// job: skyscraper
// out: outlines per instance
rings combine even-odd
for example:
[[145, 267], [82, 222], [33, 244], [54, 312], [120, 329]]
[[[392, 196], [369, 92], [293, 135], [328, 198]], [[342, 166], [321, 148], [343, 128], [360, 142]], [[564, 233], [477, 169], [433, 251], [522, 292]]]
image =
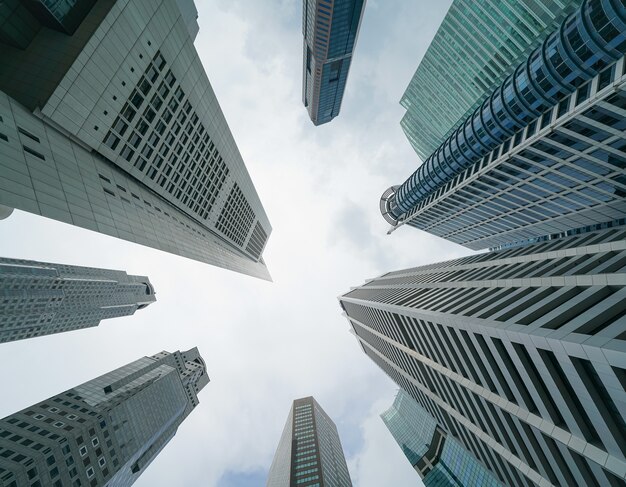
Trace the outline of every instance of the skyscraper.
[[579, 7], [583, 0], [521, 0], [513, 2], [478, 2], [470, 0], [455, 0], [449, 10], [405, 91], [400, 103], [407, 111], [401, 121], [401, 125], [409, 141], [423, 161], [434, 152], [451, 134], [512, 71], [518, 64], [526, 59], [530, 51], [537, 47], [545, 37], [559, 26], [566, 16]]
[[352, 485], [337, 429], [334, 423], [313, 397], [306, 397], [294, 401], [290, 411], [273, 460], [268, 476], [267, 487], [292, 487], [296, 486], [309, 487], [351, 487]]
[[303, 88], [302, 92], [303, 102], [313, 123], [317, 125], [329, 122], [339, 114], [355, 45], [366, 0], [303, 0]]
[[402, 185], [389, 188], [381, 198], [381, 211], [388, 222], [396, 225], [405, 223], [474, 249], [494, 248], [548, 235], [556, 235], [577, 228], [614, 223], [626, 215], [626, 141], [623, 136], [626, 81], [623, 56], [626, 51], [626, 7], [620, 2], [587, 1], [521, 63], [507, 79]]
[[438, 424], [467, 448], [506, 485], [623, 486], [626, 478], [626, 322], [623, 315], [626, 298], [626, 229], [618, 228], [545, 241], [405, 270], [387, 273], [340, 297], [341, 305], [364, 352], [436, 419]]
[[[262, 255], [271, 227], [193, 44], [198, 28], [193, 0], [61, 2], [9, 0], [3, 8], [8, 14], [0, 23], [0, 146], [0, 205], [12, 207], [238, 272], [270, 279]], [[38, 7], [55, 5], [56, 23]]]
[[448, 435], [438, 424], [436, 420], [424, 409], [405, 391], [400, 390], [397, 395], [392, 406], [380, 416], [409, 461], [421, 477], [426, 487], [502, 487], [501, 483], [470, 453], [452, 435]]
[[6, 487], [131, 486], [176, 433], [178, 427], [198, 403], [197, 393], [209, 382], [204, 363], [195, 347], [187, 352], [162, 352], [151, 357], [145, 357], [0, 420], [0, 482]]
[[0, 259], [0, 343], [90, 327], [97, 326], [102, 319], [131, 315], [138, 309], [144, 308], [156, 300], [154, 290], [148, 278], [144, 276], [130, 276], [122, 271], [110, 270], [5, 258]]

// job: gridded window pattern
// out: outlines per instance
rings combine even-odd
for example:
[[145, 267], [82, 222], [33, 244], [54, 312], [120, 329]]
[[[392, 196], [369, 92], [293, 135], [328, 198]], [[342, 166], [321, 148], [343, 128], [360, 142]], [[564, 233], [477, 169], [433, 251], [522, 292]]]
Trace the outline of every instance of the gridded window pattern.
[[283, 487], [289, 485], [301, 485], [305, 487], [318, 487], [322, 485], [329, 487], [348, 487], [352, 486], [337, 429], [333, 422], [312, 396], [294, 400], [273, 461], [268, 476], [267, 487]]
[[257, 259], [259, 258], [262, 252], [268, 237], [260, 222], [257, 221], [247, 246], [245, 250]]
[[[409, 225], [475, 249], [493, 247], [564, 230], [573, 226], [597, 224], [624, 216], [626, 212], [626, 143], [624, 115], [626, 92], [621, 89], [616, 92], [609, 88], [612, 82], [624, 82], [621, 61], [601, 73], [593, 84], [587, 83], [561, 105], [556, 106], [465, 172], [416, 207], [409, 217]], [[603, 92], [589, 100], [589, 92], [596, 90]], [[556, 127], [549, 126], [556, 119]]]
[[569, 15], [558, 29], [549, 34], [543, 44], [535, 49], [491, 95], [481, 102], [481, 106], [455, 130], [453, 134], [398, 188], [391, 201], [390, 210], [394, 217], [398, 218], [411, 211], [420, 201], [446, 184], [460, 173], [471, 167], [518, 131], [523, 129], [548, 110], [557, 105], [557, 117], [566, 110], [565, 99], [605, 68], [617, 62], [621, 62], [626, 50], [626, 34], [623, 27], [626, 20], [626, 12], [621, 6], [606, 3], [600, 0], [590, 0], [583, 3], [579, 10]]
[[126, 272], [13, 259], [0, 258], [0, 343], [21, 339], [95, 326], [103, 319], [131, 315], [138, 309], [146, 306], [156, 300], [147, 276], [128, 276]]
[[254, 212], [237, 184], [235, 183], [221, 212], [216, 225], [216, 229], [241, 247], [245, 241], [255, 218]]
[[[152, 357], [146, 357], [0, 420], [0, 484], [33, 487], [96, 487], [109, 485], [115, 475], [117, 485], [132, 485], [145, 465], [150, 462], [175, 433], [178, 426], [196, 405], [187, 403], [188, 396], [184, 390], [192, 390], [193, 395], [208, 383], [202, 361], [196, 348], [186, 352], [162, 352]], [[101, 384], [114, 382], [127, 381], [111, 394], [104, 394]], [[132, 458], [137, 458], [138, 471], [120, 471]], [[177, 374], [182, 369], [195, 372], [189, 374]], [[153, 374], [155, 363], [157, 369], [161, 367], [161, 374]], [[150, 445], [142, 444], [145, 438], [149, 439]]]
[[157, 52], [104, 139], [104, 143], [153, 182], [153, 189], [164, 191], [202, 219], [207, 218], [228, 175], [229, 170], [176, 78], [161, 53]]
[[507, 485], [539, 485], [546, 482], [555, 485], [624, 485], [624, 472], [615, 466], [626, 460], [626, 412], [620, 406], [626, 398], [626, 357], [619, 343], [626, 338], [625, 303], [626, 297], [626, 232], [621, 228], [519, 247], [386, 274], [344, 295], [340, 301], [365, 352], [445, 428]]

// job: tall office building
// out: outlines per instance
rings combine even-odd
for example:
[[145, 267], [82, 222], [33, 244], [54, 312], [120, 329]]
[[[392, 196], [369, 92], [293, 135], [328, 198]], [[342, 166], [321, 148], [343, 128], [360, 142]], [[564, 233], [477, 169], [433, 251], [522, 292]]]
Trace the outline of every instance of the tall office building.
[[449, 435], [454, 436], [506, 485], [624, 486], [626, 479], [626, 327], [624, 303], [626, 299], [626, 228], [587, 233], [465, 257], [451, 261], [387, 273], [340, 297], [341, 305], [364, 352], [425, 409]]
[[317, 125], [329, 122], [339, 114], [355, 45], [366, 0], [303, 0], [303, 87], [302, 92], [303, 102], [313, 123]]
[[204, 363], [195, 347], [187, 352], [162, 352], [151, 357], [145, 357], [0, 420], [0, 483], [5, 487], [29, 487], [131, 486], [177, 432], [178, 427], [198, 403], [197, 393], [209, 382]]
[[144, 276], [130, 276], [121, 271], [4, 258], [0, 258], [0, 343], [33, 337], [96, 326], [104, 319], [132, 315], [138, 309], [144, 308], [156, 300], [154, 290], [148, 278]]
[[242, 273], [269, 279], [269, 274], [261, 255], [272, 229], [193, 44], [198, 28], [193, 0], [116, 0], [88, 1], [9, 0], [3, 4], [4, 17], [0, 19], [0, 151], [0, 205], [8, 206]]
[[556, 29], [567, 16], [580, 6], [583, 0], [521, 0], [513, 2], [478, 2], [471, 0], [455, 0], [449, 10], [402, 97], [400, 104], [407, 110], [400, 123], [409, 141], [419, 156], [424, 160], [434, 152], [451, 134], [512, 71], [518, 64], [526, 59], [530, 51], [537, 47], [549, 33]]
[[400, 389], [392, 406], [380, 416], [411, 464], [419, 474], [426, 487], [502, 487], [501, 483], [470, 453], [457, 440], [438, 425], [436, 420], [407, 393]]
[[351, 487], [352, 485], [337, 429], [334, 423], [313, 397], [306, 397], [294, 401], [290, 411], [273, 460], [268, 476], [267, 487]]
[[626, 215], [626, 140], [623, 133], [625, 125], [623, 107], [626, 102], [626, 81], [623, 55], [626, 50], [626, 6], [621, 2], [586, 0], [578, 11], [568, 17], [559, 29], [551, 34], [463, 124], [400, 186], [389, 188], [381, 198], [381, 212], [392, 225], [407, 224], [474, 249], [495, 248], [549, 235], [561, 234], [576, 228], [615, 223]]

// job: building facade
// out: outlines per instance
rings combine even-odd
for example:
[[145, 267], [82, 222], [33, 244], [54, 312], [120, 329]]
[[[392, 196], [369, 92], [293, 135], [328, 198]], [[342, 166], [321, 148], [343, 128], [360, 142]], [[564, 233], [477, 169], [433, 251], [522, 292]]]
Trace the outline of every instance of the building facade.
[[381, 418], [411, 464], [420, 476], [426, 487], [502, 487], [501, 483], [470, 453], [457, 440], [438, 425], [436, 420], [406, 392], [400, 389], [391, 407], [381, 415]]
[[587, 226], [609, 224], [626, 215], [625, 140], [623, 133], [624, 117], [622, 111], [625, 84], [623, 55], [626, 50], [626, 7], [621, 4], [608, 4], [599, 0], [588, 0], [554, 32], [514, 72], [424, 163], [404, 184], [387, 189], [381, 200], [381, 213], [393, 225], [408, 224], [474, 249], [491, 248]]
[[197, 393], [209, 382], [205, 365], [196, 348], [184, 352], [162, 352], [150, 357], [145, 357], [0, 420], [0, 483], [5, 487], [30, 487], [131, 486], [176, 433], [178, 427], [198, 403]]
[[423, 161], [434, 152], [449, 136], [512, 71], [535, 48], [571, 13], [581, 4], [583, 0], [522, 0], [514, 2], [477, 2], [470, 0], [455, 0], [449, 10], [402, 97], [400, 104], [407, 110], [400, 123], [409, 141]]
[[0, 334], [0, 343], [96, 326], [104, 319], [132, 315], [136, 310], [144, 308], [156, 300], [154, 289], [146, 276], [129, 276], [123, 271], [119, 271], [14, 259], [0, 258]]
[[626, 322], [623, 315], [626, 296], [626, 228], [616, 228], [541, 242], [385, 274], [340, 297], [341, 305], [364, 352], [425, 409], [448, 434], [456, 438], [505, 485], [612, 486], [624, 485], [626, 477]]
[[290, 411], [273, 460], [268, 476], [267, 487], [351, 487], [352, 485], [338, 432], [334, 423], [313, 397], [307, 397], [294, 401]]
[[51, 2], [7, 2], [8, 16], [0, 21], [0, 167], [4, 178], [0, 182], [0, 205], [16, 208], [119, 238], [264, 279], [270, 278], [261, 254], [272, 229], [193, 44], [198, 28], [193, 0], [164, 0], [152, 1], [102, 0], [79, 12], [75, 11], [89, 2], [64, 2], [69, 10], [58, 10], [61, 19], [80, 14], [73, 32], [49, 26], [31, 12], [29, 5]]
[[317, 125], [329, 122], [339, 114], [354, 50], [366, 0], [303, 0], [303, 87], [302, 92], [303, 102], [313, 123]]

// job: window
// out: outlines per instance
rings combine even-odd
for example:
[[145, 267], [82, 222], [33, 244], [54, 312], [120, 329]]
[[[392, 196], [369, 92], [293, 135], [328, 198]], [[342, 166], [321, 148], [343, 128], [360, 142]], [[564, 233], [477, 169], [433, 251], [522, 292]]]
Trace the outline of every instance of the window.
[[85, 457], [83, 456], [87, 455], [87, 450], [86, 446], [81, 446], [79, 450], [81, 457]]
[[99, 445], [99, 441], [97, 437], [93, 437], [95, 438], [92, 438], [92, 445], [95, 447]]
[[38, 137], [31, 133], [20, 127], [18, 127], [18, 132], [23, 135], [24, 135], [34, 141], [39, 143], [40, 141], [40, 139]]
[[95, 472], [93, 468], [91, 467], [90, 467], [86, 469], [86, 473], [88, 477], [88, 478], [92, 478], [94, 476]]
[[104, 457], [100, 457], [102, 458], [99, 458], [98, 463], [101, 466], [99, 467], [103, 467], [106, 463], [106, 461]]
[[45, 156], [42, 154], [24, 145], [22, 146], [25, 152], [30, 154], [42, 160], [45, 160]]
[[37, 420], [41, 420], [45, 418], [46, 416], [42, 414], [36, 414], [32, 417]]

